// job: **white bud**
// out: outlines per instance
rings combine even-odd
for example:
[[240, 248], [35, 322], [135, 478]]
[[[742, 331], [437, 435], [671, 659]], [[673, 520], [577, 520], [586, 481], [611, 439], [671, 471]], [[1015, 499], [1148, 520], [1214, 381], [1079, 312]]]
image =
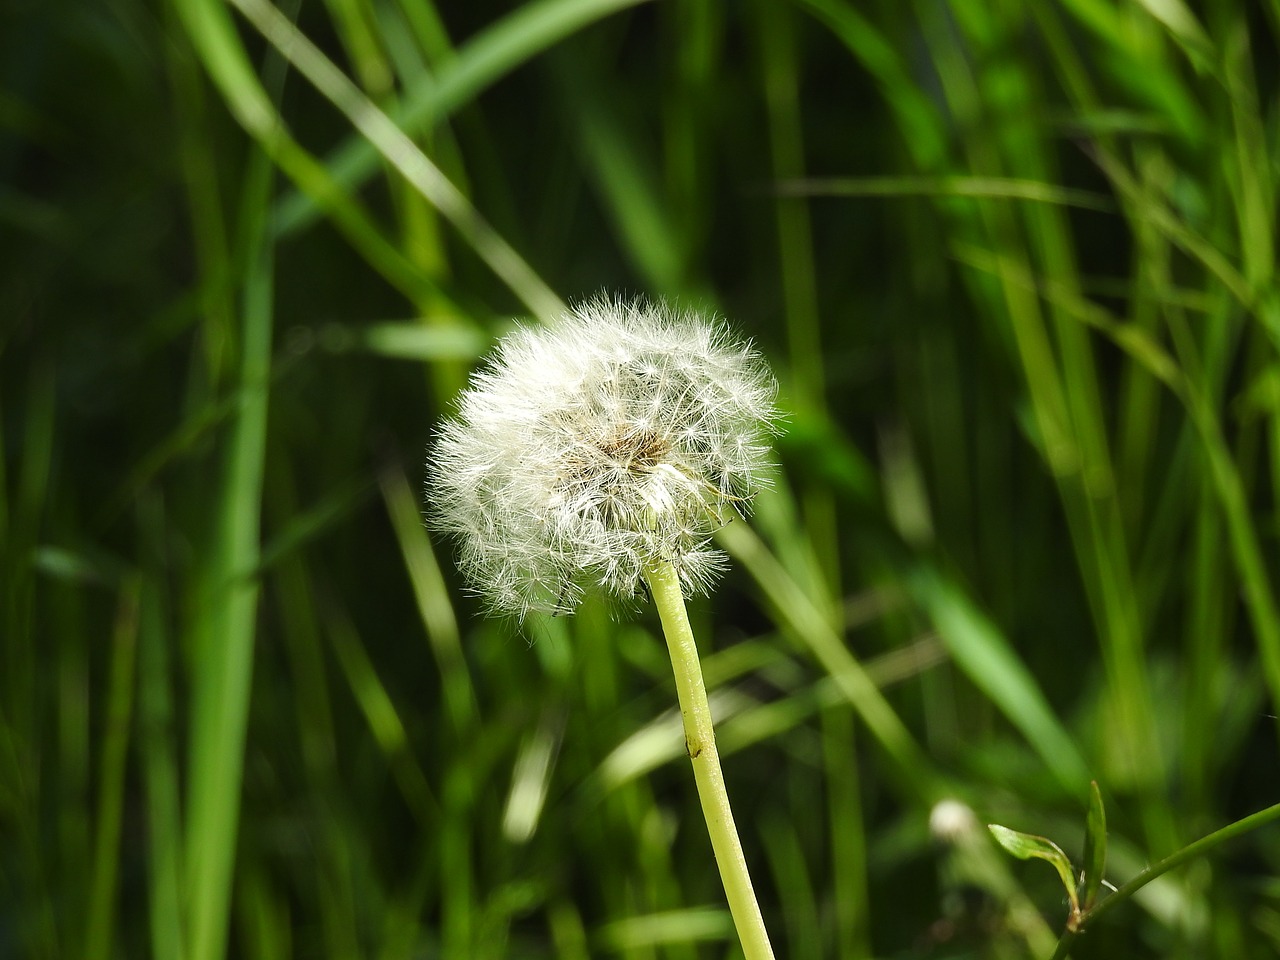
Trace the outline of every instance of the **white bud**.
[[959, 799], [947, 798], [936, 803], [930, 811], [929, 820], [929, 832], [940, 841], [954, 843], [974, 833], [978, 828], [978, 820], [972, 809]]
[[459, 541], [459, 569], [495, 611], [523, 615], [531, 610], [567, 612], [576, 607], [585, 589], [596, 586], [623, 598], [635, 594], [647, 564], [670, 561], [687, 591], [704, 593], [723, 566], [724, 555], [710, 544], [711, 535], [736, 513], [745, 513], [751, 497], [766, 481], [771, 437], [777, 430], [776, 381], [750, 345], [733, 340], [723, 326], [658, 304], [601, 298], [583, 304], [547, 328], [521, 328], [506, 337], [460, 398], [458, 416], [442, 425], [429, 457], [429, 516], [434, 527]]

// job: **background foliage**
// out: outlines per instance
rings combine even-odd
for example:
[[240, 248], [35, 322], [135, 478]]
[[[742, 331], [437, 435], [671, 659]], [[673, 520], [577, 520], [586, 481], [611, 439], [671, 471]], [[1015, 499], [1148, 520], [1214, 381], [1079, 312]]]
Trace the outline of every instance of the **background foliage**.
[[[35, 957], [728, 957], [736, 951], [679, 736], [670, 672], [651, 612], [614, 620], [602, 605], [522, 630], [483, 619], [420, 524], [422, 456], [435, 422], [495, 334], [602, 289], [669, 297], [723, 312], [775, 361], [791, 416], [776, 490], [724, 534], [734, 571], [713, 599], [693, 606], [740, 826], [780, 957], [1047, 957], [1066, 912], [1051, 869], [999, 855], [979, 823], [1046, 834], [1078, 857], [1090, 778], [1107, 796], [1113, 880], [1275, 800], [1280, 662], [1275, 503], [1280, 480], [1280, 293], [1275, 280], [1278, 3], [1241, 0], [871, 0], [538, 0], [527, 5], [390, 0], [266, 3], [262, 0], [15, 1], [0, 11], [0, 584], [0, 954]], [[1094, 957], [1273, 957], [1280, 949], [1280, 834], [1264, 829], [1154, 883], [1076, 944]], [[945, 797], [968, 804], [943, 837], [929, 815]]]

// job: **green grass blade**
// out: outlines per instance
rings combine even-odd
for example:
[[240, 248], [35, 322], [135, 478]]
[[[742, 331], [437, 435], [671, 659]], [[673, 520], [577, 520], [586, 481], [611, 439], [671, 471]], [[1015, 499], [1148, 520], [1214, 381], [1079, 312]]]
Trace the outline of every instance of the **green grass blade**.
[[91, 960], [104, 960], [112, 956], [121, 860], [120, 842], [125, 801], [126, 764], [130, 740], [135, 689], [135, 668], [139, 626], [140, 578], [135, 575], [121, 588], [120, 607], [112, 640], [112, 652], [105, 720], [106, 733], [102, 747], [97, 821], [85, 939], [85, 956]]
[[381, 681], [358, 634], [345, 615], [335, 615], [329, 619], [331, 641], [343, 674], [378, 745], [384, 755], [408, 806], [419, 819], [430, 820], [439, 815], [439, 803], [421, 766], [414, 757], [411, 740], [395, 703]]
[[368, 140], [382, 156], [453, 225], [491, 269], [535, 315], [546, 320], [560, 315], [566, 309], [562, 300], [550, 290], [518, 253], [496, 232], [449, 179], [388, 116], [367, 98], [339, 69], [286, 18], [266, 0], [232, 0], [254, 25]]
[[1091, 779], [1088, 768], [1070, 736], [1060, 724], [1034, 679], [993, 624], [955, 587], [931, 570], [920, 566], [907, 580], [917, 602], [929, 615], [957, 666], [978, 686], [1037, 751], [1067, 793], [1076, 796]]
[[225, 473], [221, 483], [212, 551], [205, 573], [205, 593], [194, 654], [197, 667], [193, 692], [184, 867], [188, 904], [188, 960], [219, 960], [225, 954], [238, 832], [241, 788], [255, 645], [262, 490], [265, 464], [273, 315], [273, 266], [270, 233], [266, 218], [272, 181], [268, 157], [258, 154], [244, 190], [241, 240], [246, 268], [241, 320], [241, 352], [238, 374], [239, 401], [231, 420]]
[[904, 197], [960, 197], [1014, 200], [1072, 207], [1109, 213], [1115, 209], [1115, 203], [1106, 195], [1092, 191], [1068, 188], [1040, 181], [1003, 177], [944, 176], [940, 177], [893, 176], [889, 177], [814, 177], [780, 181], [774, 189], [783, 197], [899, 198]]
[[[402, 109], [392, 114], [393, 121], [410, 136], [431, 128], [503, 77], [566, 38], [601, 19], [635, 6], [646, 0], [541, 0], [523, 5], [479, 33], [448, 58], [432, 85], [411, 90]], [[370, 141], [353, 139], [337, 150], [324, 167], [333, 173], [335, 185], [351, 193], [377, 172], [379, 156]], [[306, 195], [295, 195], [282, 202], [278, 218], [279, 230], [288, 233], [305, 227], [316, 215], [314, 200]]]
[[613, 103], [619, 92], [610, 75], [612, 63], [584, 65], [581, 58], [564, 58], [556, 64], [560, 85], [571, 123], [595, 185], [610, 213], [623, 246], [650, 288], [669, 293], [680, 291], [687, 269], [685, 261], [687, 244], [679, 236], [668, 204], [658, 189], [649, 159], [641, 149], [642, 139], [630, 131], [627, 117], [618, 115]]
[[722, 529], [717, 535], [721, 543], [751, 575], [771, 604], [779, 623], [795, 636], [836, 680], [845, 696], [892, 759], [903, 783], [919, 798], [933, 798], [942, 786], [931, 763], [863, 667], [852, 655], [818, 608], [804, 593], [755, 533], [742, 523], [733, 523]]
[[442, 572], [422, 522], [420, 509], [403, 473], [398, 467], [388, 467], [380, 477], [383, 495], [414, 592], [420, 616], [440, 671], [447, 711], [455, 729], [460, 733], [471, 728], [478, 716], [475, 691], [461, 644], [459, 626]]
[[331, 217], [363, 257], [391, 283], [413, 299], [435, 291], [428, 277], [391, 244], [355, 197], [334, 181], [329, 171], [293, 139], [254, 71], [225, 6], [213, 0], [174, 0], [190, 40], [236, 119], [291, 179], [312, 198], [318, 207]]

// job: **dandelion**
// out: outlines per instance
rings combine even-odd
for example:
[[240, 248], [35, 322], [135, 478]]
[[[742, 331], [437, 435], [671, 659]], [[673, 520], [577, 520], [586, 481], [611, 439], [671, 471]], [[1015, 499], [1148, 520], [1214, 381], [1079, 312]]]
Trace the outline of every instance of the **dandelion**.
[[767, 481], [770, 438], [777, 426], [776, 383], [759, 356], [720, 325], [656, 304], [602, 298], [587, 302], [546, 328], [522, 328], [503, 339], [461, 398], [458, 416], [444, 425], [431, 454], [430, 515], [436, 528], [458, 540], [460, 571], [495, 611], [523, 616], [532, 610], [571, 612], [589, 587], [630, 598], [645, 584], [658, 610], [671, 656], [690, 760], [726, 896], [747, 960], [769, 960], [773, 957], [730, 808], [696, 646], [684, 605], [684, 592], [706, 592], [724, 565], [724, 555], [710, 543], [714, 532], [736, 515], [745, 515], [755, 492]]
[[744, 514], [767, 473], [770, 436], [776, 421], [774, 380], [754, 350], [731, 339], [724, 327], [661, 306], [600, 298], [583, 305], [550, 328], [522, 328], [502, 340], [490, 365], [478, 373], [462, 398], [458, 418], [443, 426], [431, 460], [434, 526], [458, 540], [461, 573], [496, 612], [523, 615], [530, 611], [571, 612], [592, 585], [623, 598], [635, 595], [648, 565], [670, 562], [686, 592], [705, 593], [723, 567], [724, 555], [711, 544], [712, 533], [736, 514]]

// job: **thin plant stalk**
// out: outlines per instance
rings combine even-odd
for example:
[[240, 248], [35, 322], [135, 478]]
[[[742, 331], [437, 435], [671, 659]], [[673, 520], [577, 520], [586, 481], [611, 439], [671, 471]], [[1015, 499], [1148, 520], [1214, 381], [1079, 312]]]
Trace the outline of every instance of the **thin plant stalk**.
[[1072, 929], [1068, 929], [1061, 938], [1051, 960], [1065, 960], [1069, 955], [1071, 946], [1089, 923], [1129, 899], [1140, 889], [1167, 872], [1190, 860], [1205, 854], [1225, 842], [1280, 818], [1280, 802], [1232, 823], [1191, 843], [1160, 861], [1151, 865], [1081, 915]]
[[686, 749], [691, 761], [701, 804], [732, 917], [747, 960], [771, 960], [774, 956], [752, 884], [732, 813], [717, 749], [712, 719], [695, 640], [689, 622], [677, 572], [670, 562], [652, 563], [644, 574], [660, 617], [672, 661], [686, 740]]

